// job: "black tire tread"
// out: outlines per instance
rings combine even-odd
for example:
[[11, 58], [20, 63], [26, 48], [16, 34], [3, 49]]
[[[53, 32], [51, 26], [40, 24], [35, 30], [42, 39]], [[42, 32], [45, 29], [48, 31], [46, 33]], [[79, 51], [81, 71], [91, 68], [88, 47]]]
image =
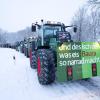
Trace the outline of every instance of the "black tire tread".
[[37, 67], [37, 58], [36, 51], [33, 51], [32, 53], [32, 57], [31, 68], [36, 69]]
[[37, 53], [40, 58], [41, 62], [41, 76], [38, 75], [38, 77], [40, 84], [45, 85], [47, 85], [54, 82], [55, 78], [55, 59], [53, 51], [49, 49], [39, 49]]

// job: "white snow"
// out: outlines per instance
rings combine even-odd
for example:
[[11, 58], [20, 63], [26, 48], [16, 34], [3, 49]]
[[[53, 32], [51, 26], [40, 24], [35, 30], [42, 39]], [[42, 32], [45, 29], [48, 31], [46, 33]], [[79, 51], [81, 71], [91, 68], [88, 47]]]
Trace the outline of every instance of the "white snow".
[[[92, 78], [91, 80], [87, 81], [82, 80], [69, 82], [64, 82], [62, 83], [56, 82], [52, 84], [47, 86], [43, 86], [38, 83], [38, 80], [36, 70], [34, 70], [30, 68], [29, 59], [27, 58], [22, 54], [14, 50], [10, 49], [0, 48], [0, 100], [100, 100], [100, 77]], [[14, 61], [13, 57], [14, 55], [16, 59]]]

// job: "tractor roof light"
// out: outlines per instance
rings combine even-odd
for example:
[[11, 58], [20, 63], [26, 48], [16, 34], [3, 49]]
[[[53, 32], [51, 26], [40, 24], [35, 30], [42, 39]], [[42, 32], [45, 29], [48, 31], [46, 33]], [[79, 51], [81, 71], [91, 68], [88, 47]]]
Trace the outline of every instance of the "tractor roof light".
[[47, 21], [46, 24], [57, 24], [61, 25], [61, 22], [51, 21]]

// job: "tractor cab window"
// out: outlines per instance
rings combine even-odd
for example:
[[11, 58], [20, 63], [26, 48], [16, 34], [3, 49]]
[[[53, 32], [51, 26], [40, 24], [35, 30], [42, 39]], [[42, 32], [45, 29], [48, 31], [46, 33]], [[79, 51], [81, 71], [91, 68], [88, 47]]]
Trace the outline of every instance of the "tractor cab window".
[[52, 36], [56, 35], [57, 31], [61, 31], [61, 27], [59, 26], [48, 26], [50, 27], [45, 27], [44, 30], [44, 36]]

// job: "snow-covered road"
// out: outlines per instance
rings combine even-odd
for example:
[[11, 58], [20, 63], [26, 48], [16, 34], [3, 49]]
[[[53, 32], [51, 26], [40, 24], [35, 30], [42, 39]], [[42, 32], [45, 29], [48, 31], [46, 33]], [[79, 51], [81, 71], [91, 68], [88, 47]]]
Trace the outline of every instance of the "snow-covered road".
[[[96, 77], [86, 81], [85, 80], [81, 80], [69, 82], [60, 83], [56, 82], [52, 84], [47, 86], [43, 86], [38, 83], [37, 75], [36, 70], [34, 70], [30, 68], [29, 59], [24, 56], [24, 55], [20, 53], [15, 51], [16, 50], [0, 48], [0, 100], [100, 100], [100, 77]], [[13, 56], [17, 57], [16, 58], [16, 60], [13, 60]]]

